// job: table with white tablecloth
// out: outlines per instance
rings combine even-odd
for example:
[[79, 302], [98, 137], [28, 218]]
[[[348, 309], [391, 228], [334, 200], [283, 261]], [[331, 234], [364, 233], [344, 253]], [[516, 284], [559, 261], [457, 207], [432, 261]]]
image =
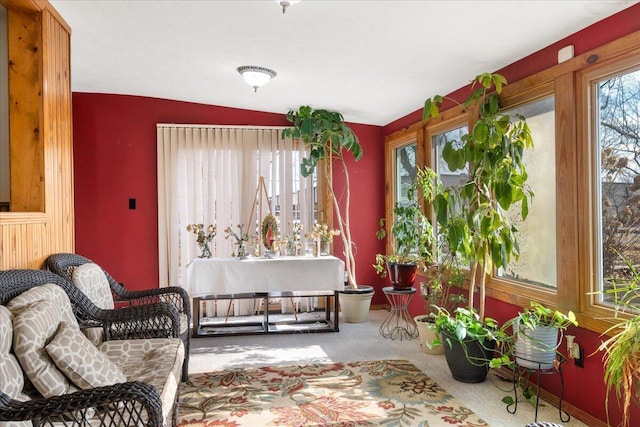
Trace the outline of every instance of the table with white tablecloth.
[[[332, 256], [311, 257], [306, 255], [297, 257], [257, 258], [242, 259], [232, 258], [195, 258], [187, 267], [187, 279], [186, 288], [192, 297], [197, 297], [194, 303], [205, 301], [204, 313], [209, 317], [252, 314], [256, 308], [253, 301], [245, 299], [224, 300], [220, 298], [209, 298], [213, 296], [231, 294], [262, 293], [297, 291], [339, 291], [344, 289], [344, 264], [342, 260]], [[282, 312], [294, 312], [300, 309], [308, 311], [315, 308], [313, 298], [283, 298], [281, 302]]]

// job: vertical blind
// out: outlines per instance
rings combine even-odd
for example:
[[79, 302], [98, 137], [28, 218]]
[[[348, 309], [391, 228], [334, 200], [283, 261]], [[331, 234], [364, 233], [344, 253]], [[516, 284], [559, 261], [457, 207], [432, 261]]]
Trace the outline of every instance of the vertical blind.
[[[281, 137], [282, 128], [237, 127], [157, 124], [159, 272], [161, 286], [178, 285], [187, 288], [185, 267], [189, 262], [200, 254], [195, 235], [186, 230], [188, 224], [217, 225], [217, 234], [211, 245], [213, 256], [232, 256], [232, 239], [225, 239], [224, 229], [229, 226], [237, 230], [237, 224], [243, 224], [251, 239], [259, 229], [259, 220], [271, 210], [278, 219], [281, 234], [291, 233], [293, 223], [301, 223], [305, 231], [311, 229], [317, 207], [315, 200], [315, 179], [311, 177], [303, 178], [300, 174], [300, 159], [306, 155], [304, 144], [298, 141]], [[268, 198], [264, 195], [262, 205], [256, 204], [259, 178], [264, 177]], [[254, 209], [252, 224], [247, 223]]]

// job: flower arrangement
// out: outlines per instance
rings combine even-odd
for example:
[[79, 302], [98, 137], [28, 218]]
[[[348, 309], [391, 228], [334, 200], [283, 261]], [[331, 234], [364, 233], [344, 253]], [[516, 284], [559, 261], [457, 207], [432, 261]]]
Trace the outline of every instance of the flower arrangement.
[[202, 252], [199, 258], [210, 258], [212, 255], [209, 245], [215, 236], [217, 229], [215, 225], [209, 224], [205, 230], [204, 224], [189, 224], [186, 228], [188, 232], [192, 232], [197, 235], [197, 243]]
[[305, 234], [305, 237], [308, 239], [316, 240], [320, 242], [320, 252], [323, 254], [328, 254], [330, 245], [332, 242], [334, 236], [340, 235], [340, 230], [329, 229], [328, 224], [324, 223], [314, 223], [311, 231]]
[[[246, 245], [249, 239], [248, 234], [244, 230], [244, 224], [238, 224], [237, 227], [239, 231], [237, 232], [234, 231], [230, 225], [224, 230], [225, 234], [225, 239], [231, 237], [235, 240], [234, 245], [237, 246], [237, 257], [244, 258], [248, 256]], [[236, 256], [235, 252], [232, 256]]]
[[293, 223], [292, 230], [291, 234], [286, 235], [282, 237], [281, 241], [284, 245], [285, 253], [288, 255], [296, 255], [298, 250], [301, 246], [301, 234], [304, 226], [300, 223]]

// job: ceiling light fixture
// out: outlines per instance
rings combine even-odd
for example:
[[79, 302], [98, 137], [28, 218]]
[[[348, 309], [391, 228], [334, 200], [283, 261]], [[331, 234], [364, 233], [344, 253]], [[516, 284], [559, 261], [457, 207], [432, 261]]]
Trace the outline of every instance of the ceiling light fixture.
[[282, 8], [283, 15], [285, 13], [287, 8], [292, 5], [300, 1], [301, 0], [293, 0], [287, 1], [275, 0]]
[[278, 74], [274, 71], [267, 68], [256, 66], [242, 66], [237, 68], [237, 70], [248, 84], [253, 87], [255, 92], [257, 92], [258, 88], [264, 85]]

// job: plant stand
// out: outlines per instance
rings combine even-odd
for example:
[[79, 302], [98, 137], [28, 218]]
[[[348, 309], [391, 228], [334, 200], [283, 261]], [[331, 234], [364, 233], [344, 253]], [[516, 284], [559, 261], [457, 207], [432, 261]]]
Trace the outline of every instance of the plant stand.
[[408, 312], [408, 306], [413, 296], [416, 292], [416, 288], [411, 288], [400, 290], [395, 289], [392, 287], [383, 287], [383, 291], [390, 305], [390, 311], [386, 318], [381, 325], [379, 330], [381, 335], [385, 338], [394, 340], [399, 337], [401, 339], [406, 338], [410, 340], [418, 337], [418, 330], [415, 322]]
[[[535, 413], [535, 417], [534, 421], [537, 422], [540, 391], [540, 379], [541, 375], [559, 375], [561, 384], [558, 408], [560, 420], [563, 422], [568, 422], [571, 417], [567, 412], [562, 410], [562, 405], [564, 389], [564, 383], [562, 370], [562, 366], [566, 363], [566, 358], [560, 354], [555, 367], [549, 369], [541, 368], [542, 362], [538, 362], [525, 359], [518, 357], [523, 360], [524, 360], [529, 364], [533, 363], [538, 364], [538, 368], [534, 369], [527, 367], [520, 366], [516, 361], [513, 373], [513, 382], [514, 402], [507, 405], [506, 409], [509, 413], [514, 414], [516, 413], [518, 403], [517, 384], [518, 372], [536, 373], [536, 390]], [[563, 416], [563, 413], [566, 417], [566, 420]]]

